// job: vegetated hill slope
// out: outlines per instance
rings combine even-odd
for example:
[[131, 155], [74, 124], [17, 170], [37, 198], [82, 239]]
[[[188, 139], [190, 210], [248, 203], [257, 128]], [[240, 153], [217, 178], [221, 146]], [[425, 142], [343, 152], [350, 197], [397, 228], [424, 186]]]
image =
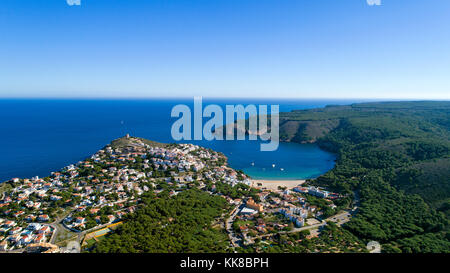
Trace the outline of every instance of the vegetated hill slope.
[[351, 193], [355, 190], [360, 192], [361, 201], [359, 213], [346, 227], [362, 239], [382, 241], [387, 251], [422, 252], [450, 252], [450, 245], [448, 235], [448, 220], [445, 214], [449, 215], [450, 177], [449, 159], [450, 151], [450, 102], [388, 102], [355, 104], [348, 106], [329, 106], [324, 108], [280, 113], [280, 135], [282, 140], [300, 142], [316, 142], [322, 147], [338, 154], [336, 167], [313, 182], [326, 185], [341, 191]]
[[132, 137], [128, 138], [126, 137], [122, 137], [112, 141], [109, 145], [113, 148], [122, 148], [126, 147], [130, 145], [138, 145], [145, 144], [156, 147], [165, 147], [170, 144], [161, 143], [142, 138], [136, 137]]
[[396, 179], [394, 183], [398, 188], [410, 193], [421, 195], [425, 201], [435, 208], [436, 208], [450, 216], [450, 198], [449, 194], [450, 190], [450, 158], [441, 158], [439, 159], [435, 159], [428, 161], [419, 162], [398, 170]]
[[156, 196], [152, 193], [145, 193], [142, 197], [142, 202], [136, 212], [128, 215], [123, 224], [119, 226], [115, 233], [107, 235], [90, 250], [97, 253], [179, 253], [226, 252], [229, 242], [226, 233], [221, 229], [210, 225], [215, 219], [228, 210], [228, 204], [224, 198], [208, 194], [197, 189], [190, 189], [180, 193], [172, 198], [169, 198], [169, 192], [165, 191], [162, 195]]

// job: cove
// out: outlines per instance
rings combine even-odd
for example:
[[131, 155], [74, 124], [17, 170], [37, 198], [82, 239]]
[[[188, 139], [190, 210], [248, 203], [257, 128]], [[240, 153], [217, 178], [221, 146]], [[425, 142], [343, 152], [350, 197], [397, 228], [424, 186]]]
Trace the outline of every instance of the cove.
[[319, 176], [334, 168], [336, 156], [319, 148], [317, 144], [302, 144], [286, 142], [280, 142], [277, 151], [264, 152], [260, 151], [260, 142], [247, 140], [243, 141], [236, 141], [216, 141], [210, 142], [206, 141], [192, 142], [192, 143], [213, 149], [223, 153], [228, 157], [228, 162], [231, 167], [237, 170], [241, 170], [253, 179], [274, 180], [290, 180], [314, 178]]

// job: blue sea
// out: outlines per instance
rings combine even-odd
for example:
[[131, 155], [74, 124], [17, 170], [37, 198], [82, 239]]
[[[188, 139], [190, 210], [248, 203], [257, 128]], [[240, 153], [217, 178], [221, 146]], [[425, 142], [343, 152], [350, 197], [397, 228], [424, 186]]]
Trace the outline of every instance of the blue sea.
[[[0, 142], [2, 147], [0, 155], [0, 182], [16, 177], [23, 178], [37, 176], [43, 177], [68, 165], [79, 161], [91, 155], [113, 140], [127, 134], [167, 143], [173, 142], [170, 132], [171, 127], [176, 118], [170, 118], [171, 108], [179, 103], [193, 106], [193, 99], [149, 99], [143, 100], [89, 99], [0, 99]], [[335, 156], [320, 149], [315, 145], [310, 144], [280, 143], [279, 150], [272, 152], [261, 152], [259, 141], [239, 141], [196, 141], [192, 143], [211, 148], [225, 154], [233, 168], [242, 170], [254, 178], [263, 179], [300, 179], [316, 177], [334, 167]], [[203, 98], [203, 105], [216, 104], [223, 106], [227, 104], [280, 104], [280, 111], [290, 111], [296, 109], [307, 109], [321, 107], [331, 104], [349, 104], [357, 101], [331, 100], [241, 99], [211, 99]]]

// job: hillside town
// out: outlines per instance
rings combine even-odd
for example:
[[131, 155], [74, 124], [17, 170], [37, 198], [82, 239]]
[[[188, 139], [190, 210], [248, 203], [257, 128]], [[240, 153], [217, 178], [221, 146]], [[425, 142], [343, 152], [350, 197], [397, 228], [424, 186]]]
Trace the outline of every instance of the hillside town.
[[[244, 174], [229, 167], [223, 154], [191, 144], [161, 144], [127, 136], [114, 141], [87, 159], [67, 167], [44, 178], [35, 177], [28, 179], [15, 178], [7, 182], [12, 188], [3, 192], [0, 201], [0, 251], [32, 251], [29, 249], [49, 249], [54, 252], [64, 245], [58, 234], [66, 233], [82, 235], [77, 237], [81, 245], [83, 236], [126, 220], [126, 216], [138, 209], [141, 195], [150, 191], [156, 194], [170, 188], [170, 197], [184, 190], [194, 187], [225, 198], [234, 209], [224, 225], [233, 247], [251, 244], [256, 237], [308, 227], [325, 223], [322, 218], [325, 209], [335, 210], [332, 200], [340, 196], [314, 187], [298, 187], [275, 191], [251, 188], [251, 179]], [[325, 200], [321, 206], [313, 205], [308, 201], [312, 198]], [[228, 189], [238, 189], [249, 194], [239, 194]]]

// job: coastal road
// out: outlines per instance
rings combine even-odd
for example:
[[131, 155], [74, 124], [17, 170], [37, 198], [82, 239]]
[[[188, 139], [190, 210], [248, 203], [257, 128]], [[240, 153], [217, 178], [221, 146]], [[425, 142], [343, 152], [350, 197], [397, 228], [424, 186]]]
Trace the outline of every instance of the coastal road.
[[[63, 229], [64, 229], [59, 222], [65, 217], [64, 215], [64, 217], [60, 217], [55, 220], [54, 222], [46, 224], [50, 226], [54, 229], [54, 230], [51, 237], [49, 241], [50, 244], [54, 244], [57, 236], [56, 236], [58, 232], [59, 232]], [[25, 250], [24, 246], [23, 248], [13, 249], [15, 250], [9, 250], [5, 252], [0, 252], [1, 253], [21, 253], [25, 251]]]
[[74, 208], [72, 208], [69, 212], [57, 218], [51, 223], [49, 225], [54, 228], [54, 231], [49, 242], [49, 243], [54, 244], [56, 240], [57, 236], [58, 233], [65, 229], [65, 228], [61, 223], [61, 221], [71, 213], [73, 213], [72, 212]]
[[241, 240], [235, 233], [233, 229], [233, 226], [234, 220], [237, 214], [238, 214], [243, 203], [241, 201], [235, 208], [230, 216], [226, 221], [226, 230], [230, 239], [231, 243], [233, 247], [237, 247], [241, 244]]

